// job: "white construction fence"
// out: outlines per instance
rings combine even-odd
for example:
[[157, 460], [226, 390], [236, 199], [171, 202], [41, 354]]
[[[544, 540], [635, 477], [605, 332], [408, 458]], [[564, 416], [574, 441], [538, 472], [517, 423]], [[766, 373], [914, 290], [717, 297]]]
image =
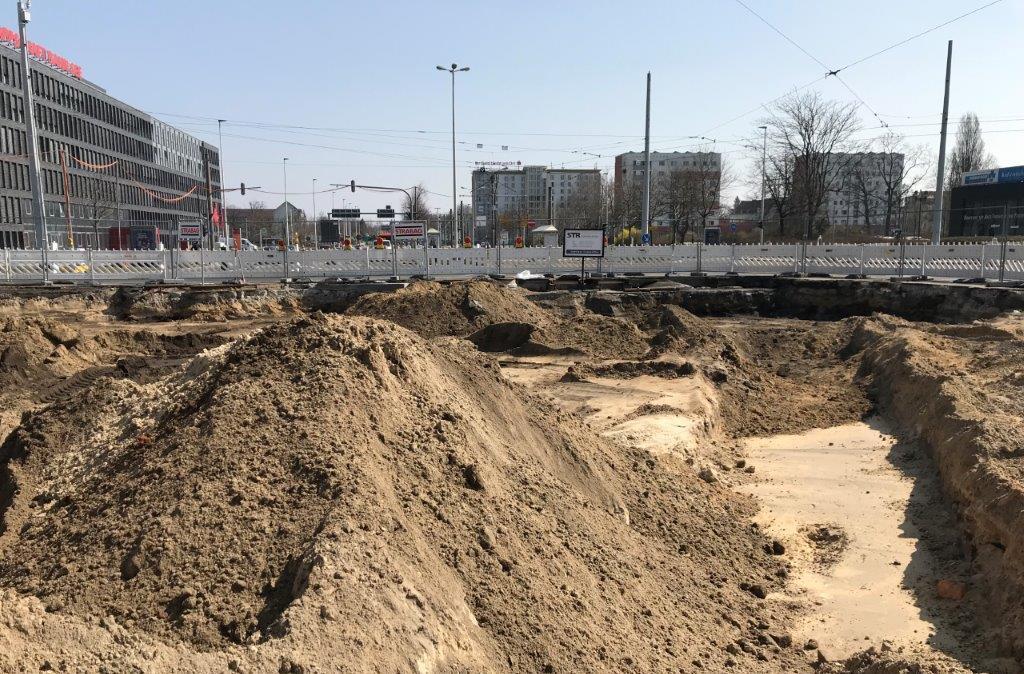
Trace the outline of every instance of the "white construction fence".
[[[175, 282], [197, 283], [234, 281], [255, 282], [292, 278], [406, 279], [413, 276], [449, 278], [494, 274], [513, 275], [526, 271], [536, 274], [579, 274], [580, 259], [562, 257], [562, 248], [473, 248], [469, 249], [399, 248], [394, 250], [250, 251], [112, 251], [68, 250], [48, 251], [45, 264], [40, 250], [3, 249], [0, 255], [0, 282], [17, 283], [43, 281], [45, 267], [49, 281], [90, 283]], [[993, 281], [1024, 281], [1024, 243], [1004, 243], [935, 245], [821, 244], [713, 245], [689, 244], [641, 247], [609, 246], [603, 259], [587, 259], [586, 273], [645, 274], [686, 274], [691, 272], [775, 275], [783, 273], [879, 277], [906, 277], [923, 276], [939, 279], [983, 279]]]

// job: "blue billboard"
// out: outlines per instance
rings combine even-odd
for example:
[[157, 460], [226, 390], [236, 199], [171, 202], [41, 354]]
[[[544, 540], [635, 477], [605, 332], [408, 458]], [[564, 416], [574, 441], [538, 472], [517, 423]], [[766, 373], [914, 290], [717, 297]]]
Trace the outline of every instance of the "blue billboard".
[[1006, 183], [1024, 182], [1024, 166], [1014, 166], [1002, 168], [982, 170], [965, 173], [962, 178], [962, 186]]
[[1024, 181], [1024, 166], [1015, 166], [1013, 167], [1002, 168], [998, 169], [997, 182], [1000, 183], [1005, 183], [1020, 182]]

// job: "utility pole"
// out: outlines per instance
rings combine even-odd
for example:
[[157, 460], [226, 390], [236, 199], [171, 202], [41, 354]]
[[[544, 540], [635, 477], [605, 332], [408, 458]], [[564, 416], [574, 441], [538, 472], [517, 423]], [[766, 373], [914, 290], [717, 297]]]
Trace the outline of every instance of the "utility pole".
[[951, 65], [953, 42], [949, 39], [948, 44], [943, 108], [938, 163], [932, 233], [932, 244], [936, 245], [940, 244], [943, 222], [943, 194], [948, 117], [950, 91]]
[[228, 120], [218, 119], [218, 131], [219, 139], [218, 154], [219, 162], [218, 166], [220, 174], [221, 216], [224, 232], [225, 240], [231, 239], [228, 222], [226, 198], [226, 193], [224, 189], [227, 183], [225, 177], [223, 145], [222, 124]]
[[42, 251], [43, 273], [44, 284], [49, 281], [48, 253], [49, 243], [45, 207], [45, 202], [40, 174], [40, 164], [33, 95], [33, 89], [28, 49], [27, 26], [31, 19], [31, 0], [19, 0], [18, 5], [19, 28], [21, 48], [22, 81], [29, 167], [30, 188], [34, 199], [34, 207], [37, 217], [36, 237]]
[[319, 223], [319, 219], [317, 215], [316, 202], [316, 188], [317, 178], [313, 178], [313, 186], [312, 203], [313, 207], [314, 243], [314, 250], [319, 250], [319, 239], [318, 235]]
[[646, 101], [645, 144], [643, 200], [642, 209], [642, 228], [641, 232], [644, 240], [649, 238], [651, 172], [650, 145], [651, 88], [651, 73], [647, 72]]
[[760, 238], [761, 243], [764, 243], [765, 221], [766, 215], [765, 211], [766, 201], [766, 157], [767, 135], [767, 126], [761, 126], [763, 133], [762, 172], [761, 193], [760, 222], [761, 227]]
[[290, 277], [289, 254], [290, 244], [290, 206], [288, 200], [287, 175], [287, 164], [288, 158], [283, 158], [283, 164], [284, 186], [284, 205], [286, 218], [285, 223], [285, 242], [283, 259], [285, 271], [284, 278], [287, 279]]

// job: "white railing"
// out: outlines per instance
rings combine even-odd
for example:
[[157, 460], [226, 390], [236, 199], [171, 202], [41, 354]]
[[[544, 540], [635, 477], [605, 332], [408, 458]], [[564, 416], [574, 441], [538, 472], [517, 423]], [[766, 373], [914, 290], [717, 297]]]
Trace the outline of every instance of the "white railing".
[[[490, 274], [514, 275], [527, 270], [535, 274], [567, 274], [580, 272], [580, 260], [562, 257], [561, 248], [521, 248], [432, 249], [289, 251], [286, 264], [284, 251], [49, 251], [47, 261], [49, 281], [97, 283], [158, 281], [183, 282], [270, 281], [285, 278], [407, 279], [412, 276], [439, 277], [462, 277]], [[772, 275], [786, 273], [889, 277], [928, 277], [940, 279], [982, 278], [987, 280], [1024, 281], [1024, 245], [1012, 243], [934, 245], [842, 244], [749, 244], [650, 246], [644, 247], [610, 246], [604, 259], [586, 260], [586, 271], [621, 274], [719, 273]], [[0, 282], [15, 283], [42, 281], [44, 266], [40, 250], [0, 250]]]

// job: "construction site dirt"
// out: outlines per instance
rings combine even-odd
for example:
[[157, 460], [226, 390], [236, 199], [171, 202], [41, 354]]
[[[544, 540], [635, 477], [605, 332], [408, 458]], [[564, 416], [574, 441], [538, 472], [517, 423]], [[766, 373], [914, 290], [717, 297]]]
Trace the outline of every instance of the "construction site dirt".
[[[1012, 309], [1017, 296], [939, 302], [932, 317], [923, 301], [873, 299], [859, 286], [856, 303], [777, 310], [795, 290], [693, 290], [671, 281], [646, 289], [530, 292], [509, 279], [349, 288], [8, 289], [0, 301], [0, 672], [813, 672], [1023, 672], [1024, 652], [1024, 317]], [[836, 290], [817, 285], [799, 301], [831, 303]], [[898, 315], [863, 310], [884, 305]]]

